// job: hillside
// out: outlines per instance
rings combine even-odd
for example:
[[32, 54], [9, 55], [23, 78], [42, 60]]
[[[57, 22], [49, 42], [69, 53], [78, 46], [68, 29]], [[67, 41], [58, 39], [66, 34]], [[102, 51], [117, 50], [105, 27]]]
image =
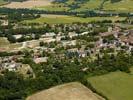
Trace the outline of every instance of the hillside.
[[126, 11], [131, 12], [133, 11], [133, 5], [132, 7], [133, 1], [133, 0], [55, 0], [58, 2], [54, 2], [52, 6], [42, 7], [44, 6], [36, 7], [38, 9], [53, 10], [55, 11], [56, 10], [74, 11], [78, 11], [93, 10], [99, 10], [99, 9], [111, 11], [128, 12]]

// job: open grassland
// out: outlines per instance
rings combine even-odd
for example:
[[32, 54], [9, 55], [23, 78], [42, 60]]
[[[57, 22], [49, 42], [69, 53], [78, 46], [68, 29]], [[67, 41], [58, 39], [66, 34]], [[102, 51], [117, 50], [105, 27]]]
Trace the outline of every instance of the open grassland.
[[104, 100], [103, 98], [97, 95], [87, 88], [81, 84], [76, 82], [72, 83], [70, 83], [54, 87], [47, 90], [42, 91], [32, 95], [27, 98], [26, 100]]
[[[101, 8], [101, 5], [103, 1], [104, 0], [89, 0], [82, 3], [78, 4], [78, 7], [76, 8], [71, 8], [73, 4], [74, 4], [78, 1], [72, 0], [68, 0], [67, 2], [63, 3], [56, 3], [46, 6], [42, 6], [34, 7], [34, 9], [46, 10], [53, 11], [71, 11], [69, 10], [74, 11], [81, 11], [90, 10], [94, 10], [99, 9], [100, 6]], [[106, 1], [103, 5], [103, 10], [108, 10], [119, 12], [133, 12], [133, 0], [122, 0], [118, 2], [112, 3], [111, 4], [111, 0]]]
[[110, 20], [114, 21], [119, 20], [123, 20], [126, 18], [124, 17], [91, 17], [85, 18], [77, 17], [69, 16], [55, 15], [47, 15], [43, 16], [43, 17], [31, 20], [26, 20], [21, 23], [47, 23], [51, 24], [66, 23], [81, 22], [82, 23], [95, 21]]
[[45, 6], [51, 5], [51, 4], [50, 0], [27, 0], [29, 1], [19, 2], [12, 2], [6, 5], [1, 6], [3, 7], [12, 8], [32, 8], [36, 7]]
[[93, 77], [89, 78], [88, 81], [97, 91], [105, 96], [110, 100], [133, 100], [133, 74], [132, 74], [133, 72], [129, 74], [123, 72], [117, 71], [119, 72], [113, 72], [105, 75]]

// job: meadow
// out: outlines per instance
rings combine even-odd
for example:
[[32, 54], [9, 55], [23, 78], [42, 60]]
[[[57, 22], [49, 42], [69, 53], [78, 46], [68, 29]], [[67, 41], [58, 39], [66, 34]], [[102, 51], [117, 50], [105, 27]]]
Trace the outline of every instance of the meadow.
[[110, 20], [114, 21], [119, 20], [123, 20], [126, 18], [124, 17], [92, 17], [84, 18], [71, 16], [59, 15], [45, 15], [45, 16], [35, 19], [31, 20], [27, 20], [20, 22], [23, 23], [41, 23], [39, 24], [44, 23], [55, 24], [66, 23], [81, 22], [82, 23], [95, 21]]
[[97, 91], [108, 98], [110, 100], [132, 100], [133, 98], [133, 91], [132, 93], [133, 87], [133, 72], [129, 73], [126, 73], [118, 71], [119, 72], [113, 72], [105, 75], [92, 77], [90, 78], [88, 78], [88, 82], [91, 83], [91, 84], [96, 90]]

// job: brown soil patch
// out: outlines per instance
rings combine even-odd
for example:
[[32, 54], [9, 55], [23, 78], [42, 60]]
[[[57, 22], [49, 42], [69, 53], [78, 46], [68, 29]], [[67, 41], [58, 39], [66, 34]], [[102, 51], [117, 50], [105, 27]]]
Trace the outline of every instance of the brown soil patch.
[[54, 87], [47, 90], [42, 91], [32, 95], [33, 96], [29, 96], [26, 100], [106, 100], [102, 98], [103, 97], [98, 96], [90, 90], [83, 85], [79, 83], [75, 82], [74, 83], [70, 83]]
[[29, 1], [21, 2], [12, 2], [6, 5], [1, 6], [3, 7], [12, 8], [31, 8], [43, 6], [47, 6], [51, 5], [51, 1], [49, 0], [27, 0]]

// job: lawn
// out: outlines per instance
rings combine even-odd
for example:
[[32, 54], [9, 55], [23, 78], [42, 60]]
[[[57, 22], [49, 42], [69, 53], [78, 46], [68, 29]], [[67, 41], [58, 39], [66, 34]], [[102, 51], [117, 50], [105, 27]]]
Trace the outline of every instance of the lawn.
[[119, 72], [113, 72], [105, 75], [99, 76], [88, 78], [88, 82], [90, 82], [95, 89], [100, 93], [101, 93], [105, 96], [110, 100], [133, 100], [133, 72], [129, 74], [123, 72], [117, 71]]
[[54, 15], [45, 15], [47, 16], [43, 16], [43, 17], [31, 20], [26, 20], [21, 23], [47, 23], [51, 24], [66, 23], [81, 22], [82, 23], [95, 21], [110, 20], [114, 21], [119, 20], [123, 20], [126, 18], [122, 17], [117, 17], [119, 18], [113, 17], [92, 17], [84, 18], [78, 17], [68, 16]]

